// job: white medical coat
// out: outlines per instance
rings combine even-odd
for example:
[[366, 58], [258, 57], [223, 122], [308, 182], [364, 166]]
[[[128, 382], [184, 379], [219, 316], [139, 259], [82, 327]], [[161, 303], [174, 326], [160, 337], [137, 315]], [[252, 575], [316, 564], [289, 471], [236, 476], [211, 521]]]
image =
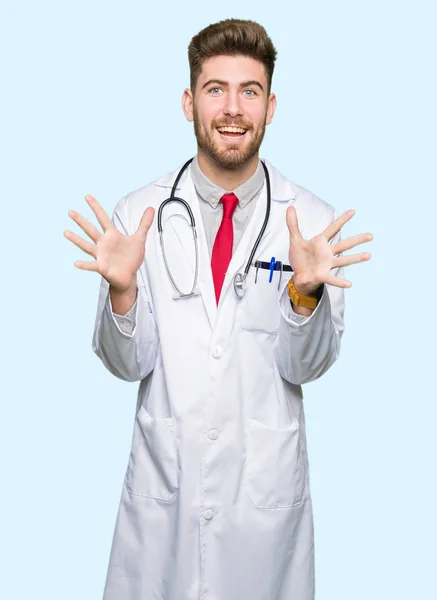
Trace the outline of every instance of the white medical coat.
[[[344, 289], [326, 285], [314, 313], [300, 324], [290, 319], [291, 306], [287, 294], [287, 272], [278, 290], [279, 272], [269, 284], [269, 271], [260, 270], [254, 283], [255, 268], [251, 267], [245, 297], [238, 299], [233, 288], [234, 273], [243, 271], [265, 217], [266, 191], [265, 184], [252, 217], [231, 259], [217, 308], [208, 250], [195, 188], [188, 168], [175, 192], [192, 206], [199, 238], [200, 295], [175, 301], [159, 244], [156, 216], [147, 238], [145, 261], [137, 273], [138, 293], [135, 326], [131, 335], [122, 331], [112, 313], [107, 283], [102, 277], [92, 347], [112, 374], [126, 381], [140, 381], [131, 448], [117, 516], [103, 600], [313, 600], [315, 594], [313, 517], [310, 490], [302, 384], [320, 377], [338, 358], [343, 327]], [[272, 256], [289, 265], [289, 233], [286, 223], [286, 209], [294, 204], [302, 237], [309, 239], [324, 230], [336, 217], [334, 208], [307, 190], [285, 179], [268, 161], [272, 199], [270, 220], [254, 259], [269, 262]], [[163, 220], [166, 255], [179, 286], [185, 293], [191, 289], [195, 263], [194, 244], [185, 209], [173, 202], [164, 209]], [[169, 196], [177, 170], [119, 200], [112, 217], [116, 227], [128, 235], [134, 233], [147, 206], [156, 208]], [[342, 268], [332, 271], [342, 277]], [[341, 239], [338, 233], [331, 242]]]

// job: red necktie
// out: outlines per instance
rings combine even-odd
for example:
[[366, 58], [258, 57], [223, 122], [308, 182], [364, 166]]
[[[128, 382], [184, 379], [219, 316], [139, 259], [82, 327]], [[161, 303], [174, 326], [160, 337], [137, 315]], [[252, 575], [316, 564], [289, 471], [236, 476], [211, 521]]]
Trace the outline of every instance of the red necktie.
[[220, 200], [223, 204], [223, 214], [222, 221], [215, 239], [212, 251], [211, 263], [216, 299], [217, 305], [218, 303], [226, 271], [232, 256], [233, 238], [233, 233], [232, 216], [238, 203], [238, 198], [233, 193], [223, 194]]

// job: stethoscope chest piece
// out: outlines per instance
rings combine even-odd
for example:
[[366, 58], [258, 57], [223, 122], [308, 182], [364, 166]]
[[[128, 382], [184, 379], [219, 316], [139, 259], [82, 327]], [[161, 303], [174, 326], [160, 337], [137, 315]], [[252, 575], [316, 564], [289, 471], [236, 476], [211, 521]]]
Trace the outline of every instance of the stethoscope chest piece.
[[246, 281], [246, 275], [240, 272], [235, 275], [234, 280], [234, 290], [238, 297], [242, 298], [245, 294], [247, 284]]

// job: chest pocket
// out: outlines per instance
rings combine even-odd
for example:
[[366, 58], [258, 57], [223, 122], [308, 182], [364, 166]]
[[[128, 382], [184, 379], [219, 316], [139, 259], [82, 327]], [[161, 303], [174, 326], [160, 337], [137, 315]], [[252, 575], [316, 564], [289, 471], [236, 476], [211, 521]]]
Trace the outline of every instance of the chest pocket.
[[283, 272], [280, 285], [278, 290], [278, 285], [280, 277], [280, 271], [274, 271], [271, 284], [269, 281], [270, 273], [268, 269], [258, 269], [257, 281], [255, 282], [256, 267], [251, 267], [247, 280], [247, 286], [245, 294], [239, 305], [239, 317], [238, 322], [240, 330], [276, 334], [278, 330], [280, 318], [279, 297], [290, 276], [290, 272]]

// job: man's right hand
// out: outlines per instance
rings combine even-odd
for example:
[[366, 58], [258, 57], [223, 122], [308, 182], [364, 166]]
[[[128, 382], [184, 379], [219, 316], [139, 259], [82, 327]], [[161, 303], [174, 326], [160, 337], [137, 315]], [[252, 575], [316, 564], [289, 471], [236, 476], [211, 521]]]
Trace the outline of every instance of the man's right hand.
[[86, 253], [94, 257], [95, 261], [77, 261], [73, 264], [79, 269], [95, 271], [105, 278], [116, 293], [121, 294], [136, 287], [136, 274], [144, 259], [147, 234], [152, 224], [155, 212], [153, 208], [147, 208], [142, 217], [137, 231], [132, 235], [125, 235], [116, 228], [104, 210], [93, 196], [86, 195], [85, 199], [93, 211], [103, 230], [103, 234], [91, 223], [84, 217], [72, 209], [68, 214], [81, 228], [95, 244], [90, 243], [69, 230], [64, 231], [64, 236]]

